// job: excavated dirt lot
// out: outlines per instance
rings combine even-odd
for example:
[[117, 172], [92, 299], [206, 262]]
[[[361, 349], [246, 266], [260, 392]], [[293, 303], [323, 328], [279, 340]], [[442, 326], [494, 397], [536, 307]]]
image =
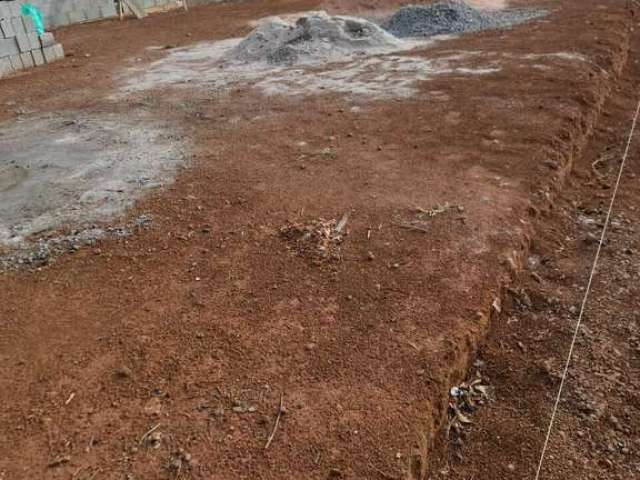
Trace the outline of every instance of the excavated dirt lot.
[[[293, 88], [270, 94], [252, 80], [223, 89], [200, 78], [132, 90], [125, 88], [181, 47], [246, 35], [259, 17], [326, 7], [318, 2], [277, 0], [210, 6], [134, 20], [77, 26], [56, 32], [70, 56], [65, 61], [0, 81], [0, 120], [13, 124], [43, 117], [122, 118], [123, 125], [147, 117], [179, 133], [173, 143], [187, 166], [162, 188], [150, 188], [128, 212], [99, 226], [128, 224], [142, 216], [153, 220], [125, 236], [96, 240], [0, 276], [0, 479], [346, 478], [429, 478], [429, 465], [435, 478], [524, 478], [531, 474], [530, 461], [540, 445], [559, 360], [552, 361], [540, 392], [533, 376], [507, 366], [535, 350], [534, 360], [561, 351], [569, 325], [551, 322], [535, 345], [526, 338], [546, 312], [536, 296], [517, 327], [505, 316], [520, 304], [502, 294], [508, 286], [521, 294], [522, 269], [532, 256], [551, 258], [566, 275], [560, 279], [537, 274], [545, 283], [582, 275], [594, 246], [576, 248], [560, 261], [550, 233], [575, 226], [556, 211], [568, 210], [573, 194], [587, 210], [609, 193], [602, 185], [574, 184], [562, 194], [574, 162], [585, 168], [587, 146], [609, 94], [627, 87], [629, 106], [617, 95], [618, 122], [603, 127], [615, 149], [621, 137], [608, 131], [627, 124], [636, 84], [619, 81], [635, 40], [633, 11], [628, 3], [522, 1], [511, 4], [549, 9], [549, 16], [506, 31], [490, 31], [444, 40], [396, 55], [415, 65], [433, 61], [447, 71], [410, 79], [408, 95], [381, 95], [387, 80], [404, 76], [400, 67], [381, 80], [367, 70], [357, 79], [377, 89], [353, 92], [330, 88], [296, 89], [296, 77], [281, 80]], [[465, 380], [484, 340], [485, 374], [498, 396], [479, 412], [459, 459], [445, 437], [450, 388]], [[563, 428], [559, 448], [573, 449], [573, 433], [600, 446], [605, 423]], [[629, 412], [608, 413], [621, 421], [637, 412], [637, 397], [611, 385], [602, 394], [627, 399]], [[526, 327], [517, 337], [518, 358], [503, 356], [502, 345], [515, 337], [507, 328]], [[586, 478], [552, 461], [547, 478]], [[613, 452], [594, 457], [614, 463], [623, 452], [612, 438]], [[335, 75], [340, 65], [310, 71], [315, 78]], [[49, 238], [74, 232], [76, 224], [44, 233]], [[342, 2], [340, 10], [361, 9], [366, 2]], [[606, 182], [608, 165], [599, 164], [598, 182]], [[504, 404], [523, 391], [527, 402]], [[637, 329], [635, 311], [628, 310], [631, 328]], [[590, 478], [614, 478], [596, 469]], [[508, 387], [513, 375], [523, 388]], [[495, 417], [501, 407], [514, 414]]]

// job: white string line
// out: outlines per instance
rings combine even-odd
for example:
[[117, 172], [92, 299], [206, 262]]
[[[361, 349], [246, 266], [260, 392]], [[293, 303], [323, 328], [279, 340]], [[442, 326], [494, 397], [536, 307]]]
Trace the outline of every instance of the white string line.
[[542, 450], [537, 469], [535, 480], [539, 480], [545, 456], [548, 446], [553, 426], [558, 409], [573, 353], [576, 342], [579, 332], [588, 298], [599, 259], [610, 221], [611, 216], [625, 165], [627, 159], [640, 112], [640, 102], [639, 100], [636, 110], [618, 174], [617, 179], [610, 202], [609, 208], [591, 270], [588, 282], [570, 347], [557, 395], [551, 417], [544, 444]]

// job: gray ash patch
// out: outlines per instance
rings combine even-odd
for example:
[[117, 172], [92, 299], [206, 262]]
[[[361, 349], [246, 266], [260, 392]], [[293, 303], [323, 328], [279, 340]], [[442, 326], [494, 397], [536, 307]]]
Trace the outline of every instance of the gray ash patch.
[[186, 161], [184, 135], [168, 122], [160, 122], [147, 113], [140, 112], [124, 117], [119, 114], [89, 114], [69, 111], [52, 114], [24, 117], [0, 124], [0, 238], [0, 251], [19, 249], [31, 239], [62, 228], [75, 229], [97, 222], [103, 222], [116, 217], [125, 211], [150, 190], [170, 183]]
[[398, 38], [421, 37], [479, 31], [487, 29], [508, 28], [545, 15], [545, 11], [535, 10], [480, 11], [463, 3], [452, 1], [446, 1], [424, 6], [412, 5], [401, 8], [381, 26]]

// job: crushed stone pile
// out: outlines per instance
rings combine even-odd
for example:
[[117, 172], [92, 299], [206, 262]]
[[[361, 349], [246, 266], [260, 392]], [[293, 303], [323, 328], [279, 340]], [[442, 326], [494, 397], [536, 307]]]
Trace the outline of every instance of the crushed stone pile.
[[381, 26], [398, 38], [423, 37], [438, 35], [463, 33], [495, 28], [507, 28], [544, 15], [545, 11], [531, 9], [525, 10], [487, 11], [478, 10], [458, 1], [446, 1], [427, 5], [412, 5], [401, 8]]
[[404, 42], [373, 23], [364, 19], [344, 16], [331, 16], [323, 11], [307, 12], [293, 23], [280, 18], [276, 18], [259, 26], [254, 30], [226, 56], [226, 60], [248, 63], [255, 62], [263, 62], [288, 65], [299, 63], [322, 62], [354, 55], [389, 52], [403, 48]]

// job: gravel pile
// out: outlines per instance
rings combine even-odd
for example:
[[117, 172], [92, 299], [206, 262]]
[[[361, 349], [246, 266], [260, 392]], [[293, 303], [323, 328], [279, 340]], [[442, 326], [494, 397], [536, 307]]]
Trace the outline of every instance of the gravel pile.
[[293, 22], [278, 18], [260, 25], [253, 31], [235, 48], [227, 55], [226, 60], [247, 62], [266, 62], [272, 64], [289, 64], [329, 61], [360, 53], [381, 53], [400, 49], [404, 43], [374, 23], [360, 18], [341, 16], [329, 16], [326, 12], [319, 11], [308, 13]]
[[461, 2], [453, 1], [446, 1], [428, 5], [414, 5], [401, 8], [383, 24], [383, 28], [399, 38], [422, 37], [445, 34], [454, 34], [496, 28], [508, 28], [523, 22], [542, 16], [545, 12], [538, 10], [479, 11]]

